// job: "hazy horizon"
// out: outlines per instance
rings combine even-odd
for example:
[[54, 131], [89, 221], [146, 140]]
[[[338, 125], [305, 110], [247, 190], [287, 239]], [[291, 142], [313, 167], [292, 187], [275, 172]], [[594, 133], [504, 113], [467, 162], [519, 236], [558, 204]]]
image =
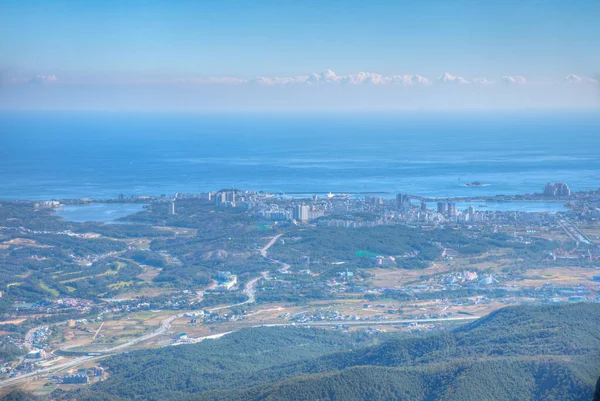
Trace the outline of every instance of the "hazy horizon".
[[39, 2], [27, 3], [8, 1], [0, 6], [0, 110], [243, 111], [333, 111], [595, 109], [600, 108], [599, 55], [591, 51], [599, 42], [600, 33], [595, 16], [600, 15], [598, 2], [579, 1], [572, 4], [550, 1], [540, 6], [534, 2], [430, 2], [424, 5], [402, 2], [372, 1], [368, 7], [357, 1], [297, 4], [273, 2], [246, 4], [231, 2], [124, 2]]

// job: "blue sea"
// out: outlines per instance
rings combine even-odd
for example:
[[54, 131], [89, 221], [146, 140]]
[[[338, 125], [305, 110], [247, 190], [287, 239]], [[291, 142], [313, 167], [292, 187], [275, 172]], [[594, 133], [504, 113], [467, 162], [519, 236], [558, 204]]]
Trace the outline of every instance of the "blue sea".
[[[114, 198], [119, 195], [155, 195], [234, 188], [284, 192], [330, 192], [378, 191], [407, 193], [426, 196], [468, 196], [541, 192], [546, 182], [565, 181], [575, 190], [597, 189], [600, 185], [600, 113], [483, 113], [343, 114], [134, 114], [99, 112], [2, 112], [0, 116], [0, 199]], [[466, 187], [472, 180], [484, 183], [482, 187]]]

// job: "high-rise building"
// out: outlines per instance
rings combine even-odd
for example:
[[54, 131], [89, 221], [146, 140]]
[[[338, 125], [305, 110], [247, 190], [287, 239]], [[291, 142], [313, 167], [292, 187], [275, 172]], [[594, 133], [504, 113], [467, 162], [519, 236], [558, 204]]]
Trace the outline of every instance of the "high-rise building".
[[468, 207], [467, 211], [470, 216], [474, 215], [475, 213], [475, 207], [471, 205], [471, 206]]
[[569, 186], [565, 183], [561, 182], [557, 182], [556, 184], [555, 182], [556, 194], [558, 196], [565, 196], [567, 197], [571, 195], [571, 192]]
[[215, 196], [215, 203], [217, 206], [222, 204], [226, 202], [226, 193], [224, 192], [218, 192]]
[[400, 194], [400, 193], [396, 195], [396, 197], [397, 207], [402, 210], [406, 211], [410, 209], [410, 199], [409, 195], [405, 194]]
[[556, 195], [556, 191], [555, 187], [556, 186], [551, 183], [547, 183], [544, 189], [543, 195], [549, 197], [553, 197]]
[[198, 197], [203, 200], [207, 200], [209, 201], [213, 199], [214, 195], [214, 193], [212, 192], [203, 192], [199, 194]]
[[421, 201], [421, 211], [427, 211], [427, 205], [426, 201], [422, 200], [424, 201]]
[[365, 203], [373, 205], [382, 205], [383, 203], [383, 198], [376, 196], [367, 196], [369, 195], [365, 196]]
[[312, 220], [317, 219], [324, 216], [325, 215], [324, 210], [320, 209], [316, 209], [314, 208], [311, 210], [309, 210], [309, 215], [308, 213], [309, 220]]
[[295, 220], [302, 222], [307, 222], [309, 219], [309, 206], [305, 205], [296, 205], [294, 208], [293, 212], [293, 216]]
[[174, 215], [176, 214], [175, 209], [175, 200], [172, 200], [169, 205], [169, 214]]
[[396, 200], [399, 207], [400, 206], [410, 202], [410, 198], [409, 195], [405, 194], [400, 194], [399, 192], [396, 196]]
[[235, 203], [236, 199], [236, 193], [233, 191], [229, 191], [225, 193], [226, 195], [226, 201], [231, 203]]
[[568, 184], [561, 182], [557, 182], [553, 184], [551, 183], [547, 183], [544, 189], [543, 195], [547, 197], [568, 197], [572, 194]]
[[449, 202], [447, 206], [448, 210], [448, 216], [453, 217], [457, 216], [456, 215], [456, 207], [455, 203], [453, 203]]
[[437, 209], [438, 213], [443, 214], [441, 215], [446, 215], [446, 203], [442, 202], [438, 202], [437, 205]]

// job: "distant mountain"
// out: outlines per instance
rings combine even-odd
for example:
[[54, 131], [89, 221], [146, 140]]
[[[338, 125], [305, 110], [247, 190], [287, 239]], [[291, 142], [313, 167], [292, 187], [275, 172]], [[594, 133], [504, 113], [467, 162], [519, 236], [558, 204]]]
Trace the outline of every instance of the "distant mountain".
[[345, 351], [335, 351], [357, 343], [340, 334], [301, 329], [279, 330], [265, 328], [244, 330], [217, 341], [150, 351], [136, 352], [114, 357], [106, 363], [110, 375], [109, 380], [68, 396], [81, 400], [105, 399], [190, 400], [408, 400], [426, 401], [501, 400], [589, 401], [593, 398], [595, 382], [600, 373], [600, 304], [573, 304], [560, 306], [526, 306], [506, 308], [448, 333], [414, 338], [396, 338], [376, 345]]

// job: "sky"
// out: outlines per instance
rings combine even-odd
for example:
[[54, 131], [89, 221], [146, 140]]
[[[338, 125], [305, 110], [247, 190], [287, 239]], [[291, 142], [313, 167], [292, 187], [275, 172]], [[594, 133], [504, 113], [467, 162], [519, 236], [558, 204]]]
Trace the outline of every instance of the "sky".
[[600, 105], [599, 73], [600, 67], [600, 1], [377, 1], [259, 1], [184, 1], [5, 1], [0, 2], [0, 108], [5, 110], [42, 109], [233, 111], [485, 109], [598, 109]]

